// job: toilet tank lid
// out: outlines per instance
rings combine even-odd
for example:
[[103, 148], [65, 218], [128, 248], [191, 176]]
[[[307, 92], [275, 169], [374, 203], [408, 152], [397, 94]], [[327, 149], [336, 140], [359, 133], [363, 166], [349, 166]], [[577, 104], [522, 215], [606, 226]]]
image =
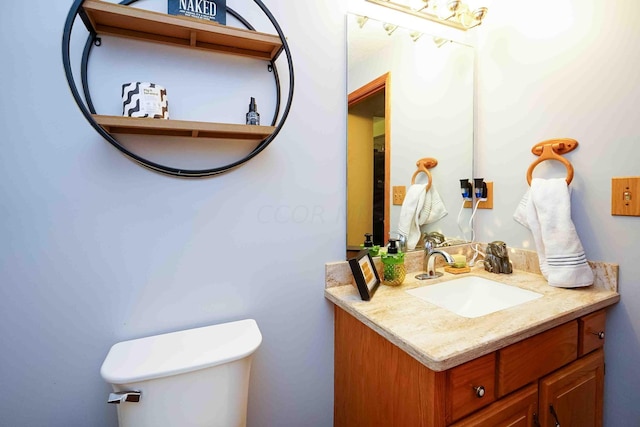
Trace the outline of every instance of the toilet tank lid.
[[206, 368], [234, 361], [251, 355], [260, 345], [262, 336], [254, 319], [247, 319], [233, 322], [185, 330], [126, 341], [113, 345], [107, 355], [100, 370], [104, 380], [112, 384], [123, 384], [159, 378]]

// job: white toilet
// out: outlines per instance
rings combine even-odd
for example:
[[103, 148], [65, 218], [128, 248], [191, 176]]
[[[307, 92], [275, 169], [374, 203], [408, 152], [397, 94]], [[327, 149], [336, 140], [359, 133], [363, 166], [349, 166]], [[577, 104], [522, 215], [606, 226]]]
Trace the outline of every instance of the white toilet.
[[246, 416], [249, 378], [252, 356], [263, 338], [253, 318], [239, 321], [175, 332], [117, 343], [110, 350], [101, 368], [102, 378], [112, 385], [114, 392], [109, 395], [109, 403], [117, 403], [119, 427], [241, 427], [246, 425]]

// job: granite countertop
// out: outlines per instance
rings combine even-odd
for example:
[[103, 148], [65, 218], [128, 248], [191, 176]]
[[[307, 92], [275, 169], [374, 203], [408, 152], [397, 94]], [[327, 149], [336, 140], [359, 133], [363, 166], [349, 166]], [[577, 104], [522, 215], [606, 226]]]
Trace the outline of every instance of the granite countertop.
[[[531, 260], [532, 255], [520, 250], [512, 250], [511, 256], [514, 269], [513, 274], [495, 274], [487, 272], [480, 266], [474, 267], [470, 273], [459, 275], [446, 273], [440, 278], [422, 282], [414, 278], [420, 269], [408, 273], [403, 284], [397, 287], [380, 285], [371, 301], [362, 301], [350, 275], [350, 270], [347, 262], [327, 263], [325, 297], [352, 315], [432, 370], [441, 371], [451, 368], [582, 316], [614, 304], [620, 299], [617, 289], [618, 265], [590, 262], [595, 278], [594, 284], [588, 287], [571, 289], [556, 288], [549, 285], [537, 269], [537, 259]], [[406, 293], [407, 290], [461, 277], [468, 275], [474, 275], [544, 294], [541, 298], [477, 318], [465, 318]], [[408, 260], [407, 265], [409, 270], [417, 264]]]

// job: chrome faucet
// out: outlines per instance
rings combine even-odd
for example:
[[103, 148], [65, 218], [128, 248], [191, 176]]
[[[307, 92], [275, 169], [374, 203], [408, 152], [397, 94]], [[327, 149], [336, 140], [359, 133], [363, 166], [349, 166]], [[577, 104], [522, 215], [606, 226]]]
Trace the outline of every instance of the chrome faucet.
[[435, 272], [435, 261], [436, 255], [441, 255], [445, 260], [447, 264], [451, 265], [455, 262], [452, 256], [448, 253], [442, 250], [438, 249], [433, 249], [433, 243], [430, 241], [425, 241], [424, 248], [424, 264], [423, 268], [425, 273], [417, 275], [415, 279], [424, 280], [436, 278], [442, 276], [443, 272]]

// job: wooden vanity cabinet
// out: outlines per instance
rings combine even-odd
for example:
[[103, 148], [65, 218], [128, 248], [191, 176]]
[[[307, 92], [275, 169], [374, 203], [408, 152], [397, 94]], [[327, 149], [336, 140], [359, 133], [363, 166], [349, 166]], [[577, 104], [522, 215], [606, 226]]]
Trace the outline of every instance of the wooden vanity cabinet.
[[[602, 413], [604, 358], [602, 347], [604, 342], [604, 310], [574, 320], [448, 370], [439, 372], [431, 370], [345, 311], [335, 306], [335, 386], [334, 427], [362, 427], [404, 427], [529, 426], [556, 427], [556, 417], [561, 426], [587, 427], [602, 425]], [[598, 339], [591, 341], [594, 332]], [[590, 342], [586, 347], [581, 345]]]

